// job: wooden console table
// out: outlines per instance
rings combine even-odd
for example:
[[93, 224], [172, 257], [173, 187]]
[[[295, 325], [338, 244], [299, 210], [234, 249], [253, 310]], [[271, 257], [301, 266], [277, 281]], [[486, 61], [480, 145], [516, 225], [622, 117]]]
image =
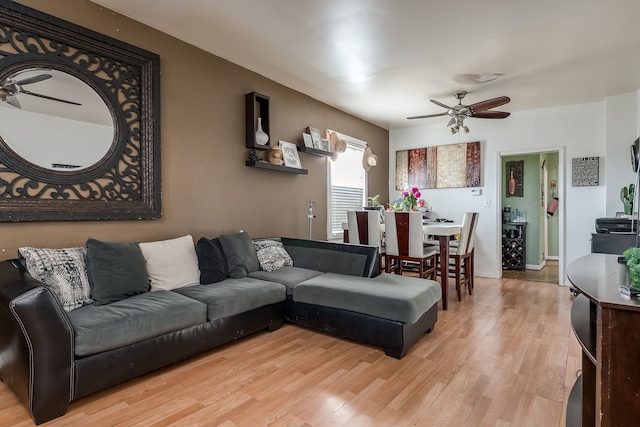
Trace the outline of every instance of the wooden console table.
[[582, 374], [577, 380], [571, 392], [567, 408], [566, 426], [640, 426], [640, 302], [637, 297], [626, 298], [617, 290], [620, 285], [629, 286], [629, 278], [624, 264], [617, 263], [617, 255], [591, 254], [578, 259], [569, 265], [567, 274], [570, 281], [581, 293], [574, 301], [571, 312], [571, 321], [574, 332], [583, 349], [582, 364]]

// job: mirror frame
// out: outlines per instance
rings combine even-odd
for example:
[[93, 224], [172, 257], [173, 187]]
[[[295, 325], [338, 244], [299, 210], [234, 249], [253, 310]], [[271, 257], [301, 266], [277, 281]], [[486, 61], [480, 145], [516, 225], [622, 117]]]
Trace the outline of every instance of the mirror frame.
[[32, 164], [15, 153], [0, 136], [0, 221], [49, 221], [155, 219], [161, 216], [160, 162], [160, 61], [158, 55], [8, 0], [0, 0], [0, 81], [19, 71], [31, 68], [52, 68], [70, 74], [88, 85], [103, 99], [113, 119], [114, 131], [113, 141], [107, 154], [95, 164], [79, 171], [51, 170]]

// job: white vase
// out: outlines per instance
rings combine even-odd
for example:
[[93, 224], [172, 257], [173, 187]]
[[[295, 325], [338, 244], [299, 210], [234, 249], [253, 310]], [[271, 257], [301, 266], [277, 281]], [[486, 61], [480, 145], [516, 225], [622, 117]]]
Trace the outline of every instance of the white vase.
[[267, 144], [269, 140], [269, 136], [263, 131], [261, 118], [259, 117], [258, 116], [257, 132], [256, 130], [255, 139], [255, 143], [258, 145], [265, 145]]

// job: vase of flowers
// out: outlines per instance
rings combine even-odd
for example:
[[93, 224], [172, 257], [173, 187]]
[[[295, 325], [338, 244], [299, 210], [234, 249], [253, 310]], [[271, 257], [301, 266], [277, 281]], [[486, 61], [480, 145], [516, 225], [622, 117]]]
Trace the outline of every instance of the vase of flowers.
[[411, 211], [415, 210], [418, 202], [418, 198], [422, 197], [418, 187], [412, 187], [407, 190], [401, 191], [402, 204], [405, 211]]

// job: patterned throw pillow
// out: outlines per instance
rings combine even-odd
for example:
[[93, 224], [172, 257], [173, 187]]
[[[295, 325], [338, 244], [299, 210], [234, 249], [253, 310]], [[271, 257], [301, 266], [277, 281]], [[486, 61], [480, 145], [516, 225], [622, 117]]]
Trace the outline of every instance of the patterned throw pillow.
[[275, 271], [287, 266], [293, 266], [293, 262], [292, 259], [288, 253], [284, 248], [281, 242], [272, 240], [257, 240], [253, 242], [257, 255], [261, 269], [267, 271]]
[[41, 282], [53, 292], [67, 312], [92, 302], [89, 283], [85, 263], [85, 250], [81, 247], [58, 249], [53, 249], [26, 247], [18, 248], [19, 255], [25, 259], [27, 272], [33, 277]]

